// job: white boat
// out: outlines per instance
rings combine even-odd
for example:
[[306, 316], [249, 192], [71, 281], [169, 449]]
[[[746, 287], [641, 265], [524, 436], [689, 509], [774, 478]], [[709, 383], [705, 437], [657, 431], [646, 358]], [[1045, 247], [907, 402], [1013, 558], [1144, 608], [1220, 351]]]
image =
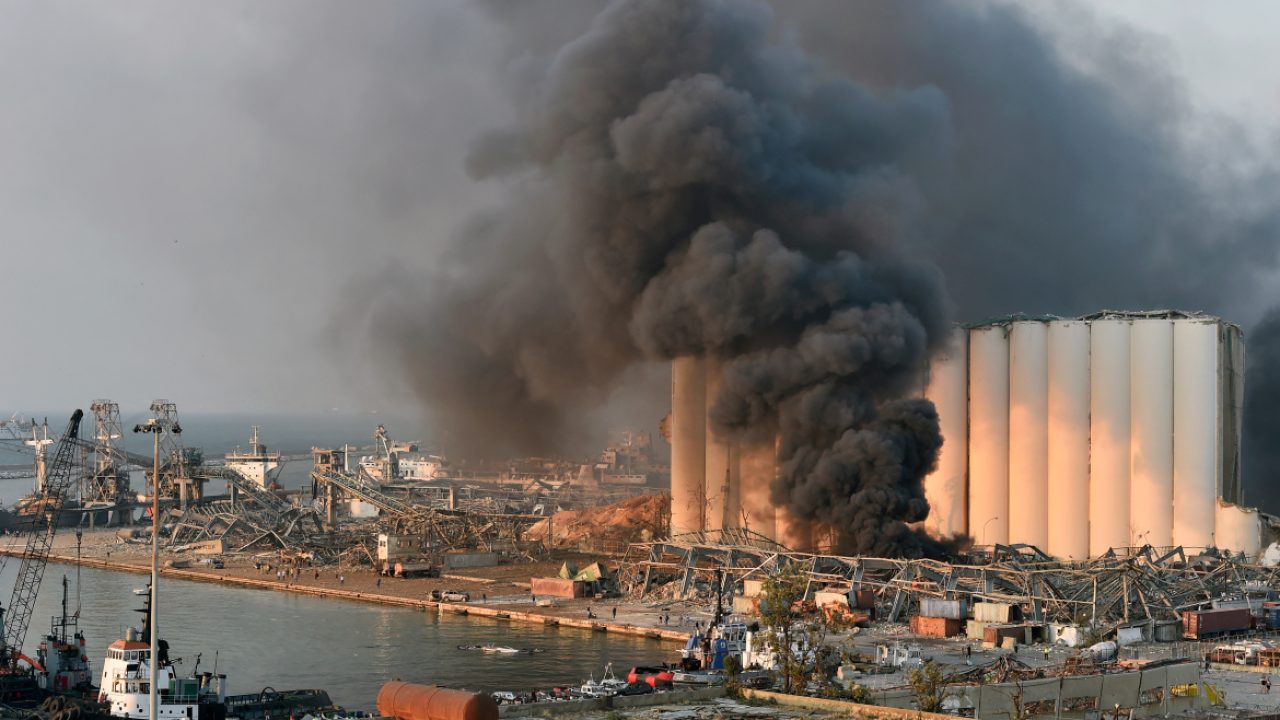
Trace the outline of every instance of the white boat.
[[628, 685], [627, 681], [616, 678], [613, 672], [611, 662], [605, 666], [601, 681], [595, 682], [593, 676], [581, 686], [580, 690], [584, 696], [595, 698], [600, 697], [609, 697], [617, 695], [619, 691]]
[[132, 593], [137, 596], [148, 596], [150, 593], [150, 589], [146, 587], [133, 588]]
[[508, 654], [516, 654], [522, 652], [519, 649], [508, 646], [495, 646], [487, 645], [480, 647], [482, 651], [487, 653]]
[[[110, 716], [138, 720], [149, 718], [150, 700], [150, 610], [148, 606], [141, 634], [131, 627], [124, 638], [117, 640], [109, 646], [103, 665], [98, 700], [107, 705]], [[168, 656], [168, 643], [158, 639], [156, 680], [159, 693], [156, 718], [166, 720], [217, 720], [225, 715], [226, 676], [207, 672], [189, 677], [179, 677]]]

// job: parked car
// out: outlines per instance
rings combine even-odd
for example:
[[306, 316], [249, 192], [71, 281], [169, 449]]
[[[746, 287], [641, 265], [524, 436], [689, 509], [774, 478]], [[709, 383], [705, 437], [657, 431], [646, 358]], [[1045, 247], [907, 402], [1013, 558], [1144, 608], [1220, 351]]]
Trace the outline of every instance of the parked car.
[[651, 694], [655, 692], [655, 688], [644, 682], [631, 682], [619, 690], [617, 694], [623, 696]]
[[441, 591], [432, 591], [431, 595], [433, 600], [449, 602], [466, 602], [470, 600], [470, 596], [468, 592], [456, 590], [445, 590]]

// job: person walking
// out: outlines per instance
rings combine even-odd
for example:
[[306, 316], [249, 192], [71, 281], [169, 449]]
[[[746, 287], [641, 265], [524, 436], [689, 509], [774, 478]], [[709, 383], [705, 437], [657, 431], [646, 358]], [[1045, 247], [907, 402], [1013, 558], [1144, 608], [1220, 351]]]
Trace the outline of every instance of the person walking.
[[618, 607], [614, 606], [611, 611], [612, 615], [612, 619], [616, 620], [617, 614], [617, 608]]

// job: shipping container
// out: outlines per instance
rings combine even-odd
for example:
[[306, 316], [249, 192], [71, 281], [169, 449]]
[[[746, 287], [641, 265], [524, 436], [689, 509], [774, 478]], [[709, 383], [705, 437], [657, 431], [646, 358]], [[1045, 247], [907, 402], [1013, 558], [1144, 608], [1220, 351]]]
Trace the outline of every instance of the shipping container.
[[920, 615], [925, 617], [964, 620], [967, 616], [967, 610], [965, 602], [961, 600], [947, 600], [936, 598], [921, 598], [920, 603]]
[[1180, 638], [1181, 630], [1181, 623], [1174, 621], [1155, 622], [1153, 639], [1157, 642], [1175, 642]]
[[585, 583], [581, 581], [576, 581], [559, 578], [531, 578], [531, 594], [535, 597], [552, 597], [569, 599], [585, 597]]
[[1029, 644], [1031, 635], [1030, 626], [1019, 624], [999, 624], [994, 623], [986, 625], [983, 635], [984, 644], [996, 647], [1003, 647], [1005, 639], [1011, 638], [1018, 643]]
[[961, 634], [963, 627], [962, 621], [958, 619], [939, 617], [911, 616], [909, 625], [912, 632], [921, 636], [948, 638]]
[[1201, 639], [1222, 635], [1247, 631], [1253, 628], [1253, 616], [1247, 608], [1189, 611], [1183, 612], [1183, 637], [1187, 639]]
[[446, 553], [443, 557], [445, 568], [452, 569], [490, 567], [498, 564], [498, 554], [493, 552], [460, 551]]
[[1022, 620], [1020, 606], [1007, 603], [977, 602], [974, 606], [974, 619], [982, 622], [1007, 624]]

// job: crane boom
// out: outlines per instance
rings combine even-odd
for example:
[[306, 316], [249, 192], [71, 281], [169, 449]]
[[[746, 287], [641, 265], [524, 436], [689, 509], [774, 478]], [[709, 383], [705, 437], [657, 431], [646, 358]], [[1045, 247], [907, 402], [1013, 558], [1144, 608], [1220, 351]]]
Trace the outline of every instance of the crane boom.
[[26, 531], [27, 537], [4, 625], [3, 642], [4, 657], [10, 665], [17, 664], [33, 612], [36, 598], [47, 563], [58, 521], [58, 516], [64, 505], [73, 479], [72, 468], [83, 411], [77, 409], [73, 414], [58, 444], [56, 452], [48, 468], [46, 478], [31, 525]]

